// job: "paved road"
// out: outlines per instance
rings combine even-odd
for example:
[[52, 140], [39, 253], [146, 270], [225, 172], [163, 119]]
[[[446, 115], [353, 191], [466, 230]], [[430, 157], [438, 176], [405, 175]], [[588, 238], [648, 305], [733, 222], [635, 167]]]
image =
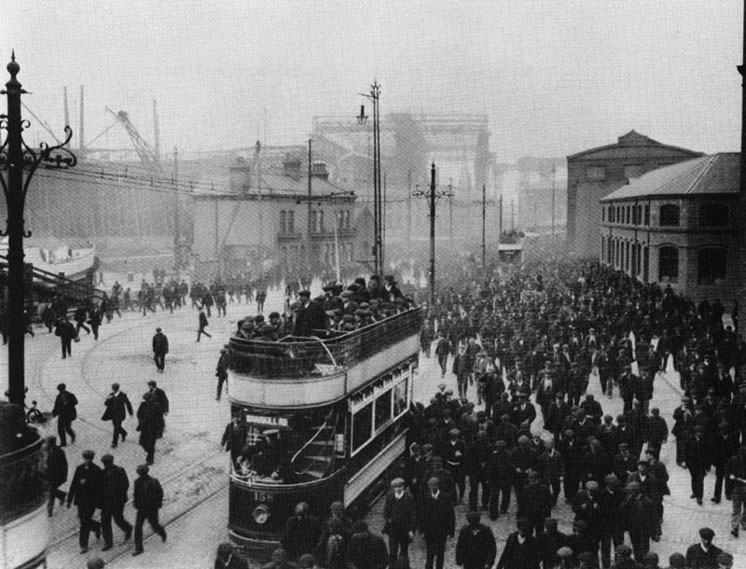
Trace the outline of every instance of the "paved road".
[[[86, 559], [98, 554], [117, 568], [178, 567], [211, 567], [217, 543], [227, 539], [227, 461], [218, 444], [229, 415], [228, 402], [214, 400], [215, 381], [214, 370], [219, 348], [227, 341], [239, 318], [254, 313], [254, 305], [229, 305], [227, 318], [212, 317], [208, 329], [214, 336], [196, 343], [197, 312], [186, 308], [171, 315], [161, 312], [144, 316], [131, 312], [102, 327], [98, 342], [83, 333], [81, 342], [73, 345], [73, 358], [61, 361], [58, 339], [41, 328], [35, 338], [26, 337], [28, 398], [38, 400], [41, 410], [50, 410], [58, 382], [65, 382], [80, 400], [79, 417], [74, 426], [79, 436], [77, 442], [66, 449], [71, 469], [80, 461], [80, 452], [87, 448], [95, 450], [98, 458], [110, 451], [134, 479], [134, 467], [144, 461], [144, 452], [136, 443], [135, 420], [129, 418], [125, 425], [131, 436], [116, 449], [110, 449], [111, 424], [100, 421], [105, 397], [112, 382], [119, 382], [136, 407], [149, 379], [156, 379], [169, 395], [172, 411], [168, 417], [166, 434], [158, 444], [153, 474], [164, 482], [166, 498], [161, 520], [168, 524], [169, 540], [164, 545], [157, 536], [153, 539], [146, 525], [146, 555], [131, 558], [132, 543], [122, 544], [122, 535], [115, 529], [115, 548], [103, 554], [92, 536], [90, 553], [80, 556], [77, 541], [77, 521], [74, 510], [58, 509], [50, 521], [51, 545], [48, 561], [50, 569], [84, 567]], [[746, 566], [746, 536], [739, 540], [729, 535], [729, 501], [716, 506], [707, 500], [701, 508], [690, 498], [688, 473], [675, 465], [673, 441], [665, 445], [661, 456], [671, 475], [672, 496], [667, 497], [662, 542], [652, 545], [663, 561], [674, 551], [683, 551], [698, 539], [696, 530], [705, 525], [716, 530], [715, 543], [736, 556], [736, 566]], [[668, 420], [679, 399], [677, 376], [671, 373], [657, 377], [654, 402]], [[441, 380], [435, 360], [421, 357], [419, 381], [415, 387], [415, 398], [427, 402]], [[156, 326], [162, 326], [172, 345], [164, 374], [157, 374], [151, 358], [150, 341]], [[506, 516], [489, 523], [501, 543], [515, 527], [515, 502]], [[590, 389], [602, 403], [605, 412], [616, 416], [621, 410], [621, 400], [602, 397], [598, 386], [592, 382]], [[572, 513], [561, 500], [555, 512], [563, 531], [571, 530]], [[412, 547], [413, 568], [424, 566], [424, 545], [419, 537]], [[369, 524], [380, 532], [382, 501], [377, 502], [368, 517]], [[270, 291], [265, 311], [281, 308], [281, 291]], [[464, 523], [466, 505], [457, 507], [458, 525]], [[705, 481], [705, 493], [713, 491], [714, 475], [710, 474]], [[0, 369], [7, 370], [7, 351], [1, 350]], [[448, 373], [445, 382], [455, 389], [455, 377]], [[135, 514], [129, 505], [125, 514], [132, 522]], [[453, 549], [449, 548], [449, 566], [453, 566]], [[0, 374], [0, 386], [7, 380]]]

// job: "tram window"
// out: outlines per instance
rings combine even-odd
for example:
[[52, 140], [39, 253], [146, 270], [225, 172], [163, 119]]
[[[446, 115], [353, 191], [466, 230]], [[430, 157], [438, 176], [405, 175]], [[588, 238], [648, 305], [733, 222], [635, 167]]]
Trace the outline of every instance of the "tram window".
[[392, 390], [388, 390], [378, 397], [375, 403], [375, 430], [379, 429], [387, 423], [392, 418]]
[[371, 402], [356, 412], [353, 416], [353, 432], [352, 436], [353, 440], [353, 452], [360, 448], [362, 446], [371, 438], [373, 419], [373, 403]]
[[401, 414], [406, 411], [408, 407], [407, 402], [407, 380], [404, 380], [396, 385], [393, 389], [393, 396], [394, 416], [397, 417]]

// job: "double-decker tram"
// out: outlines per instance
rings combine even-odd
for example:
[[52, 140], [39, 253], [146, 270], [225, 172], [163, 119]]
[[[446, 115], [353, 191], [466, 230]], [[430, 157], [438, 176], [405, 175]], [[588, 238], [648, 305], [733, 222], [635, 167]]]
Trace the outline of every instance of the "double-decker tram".
[[307, 502], [313, 515], [326, 517], [330, 503], [339, 500], [348, 507], [360, 504], [385, 476], [387, 470], [404, 454], [407, 423], [418, 359], [422, 311], [421, 307], [412, 307], [366, 326], [346, 332], [330, 332], [323, 337], [286, 337], [277, 341], [231, 337], [228, 387], [232, 416], [238, 423], [236, 431], [243, 442], [242, 452], [231, 454], [229, 533], [235, 542], [252, 547], [273, 546], [279, 541], [286, 522], [299, 502]]

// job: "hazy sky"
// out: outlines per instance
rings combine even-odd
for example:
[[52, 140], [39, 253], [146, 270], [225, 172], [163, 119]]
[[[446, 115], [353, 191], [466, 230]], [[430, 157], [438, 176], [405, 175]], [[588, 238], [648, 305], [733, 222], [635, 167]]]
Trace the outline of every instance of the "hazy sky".
[[[741, 80], [735, 68], [742, 59], [743, 1], [731, 0], [527, 0], [401, 1], [283, 0], [261, 1], [89, 0], [0, 0], [0, 61], [8, 61], [13, 47], [21, 67], [20, 80], [32, 94], [24, 99], [31, 109], [57, 131], [63, 127], [63, 86], [68, 86], [72, 125], [77, 131], [79, 86], [85, 84], [86, 140], [90, 140], [114, 121], [103, 107], [127, 111], [145, 139], [153, 143], [152, 99], [158, 100], [162, 149], [214, 149], [252, 146], [258, 138], [266, 144], [301, 144], [311, 132], [313, 115], [349, 113], [352, 122], [374, 77], [382, 84], [381, 112], [394, 111], [488, 113], [492, 133], [491, 146], [500, 161], [511, 161], [523, 155], [562, 156], [612, 141], [632, 128], [660, 141], [707, 152], [739, 149]], [[116, 146], [127, 142], [116, 127], [97, 144]], [[29, 143], [37, 140], [36, 130], [28, 132]]]

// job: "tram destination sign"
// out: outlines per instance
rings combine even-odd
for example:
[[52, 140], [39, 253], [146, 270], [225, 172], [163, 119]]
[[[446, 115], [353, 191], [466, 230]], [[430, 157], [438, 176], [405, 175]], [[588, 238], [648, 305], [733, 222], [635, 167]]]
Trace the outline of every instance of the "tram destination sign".
[[269, 416], [247, 413], [246, 412], [245, 417], [246, 422], [258, 425], [276, 427], [280, 427], [289, 428], [288, 419], [285, 417]]

